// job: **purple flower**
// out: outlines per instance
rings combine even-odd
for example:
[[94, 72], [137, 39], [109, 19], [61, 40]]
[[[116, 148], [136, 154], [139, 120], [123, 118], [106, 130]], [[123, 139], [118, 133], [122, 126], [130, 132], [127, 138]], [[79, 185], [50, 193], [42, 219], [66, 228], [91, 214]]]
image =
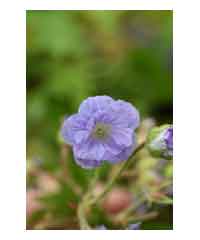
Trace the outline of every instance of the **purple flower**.
[[98, 96], [94, 97], [90, 97], [81, 103], [78, 113], [73, 115], [65, 120], [61, 131], [64, 139], [68, 144], [72, 145], [75, 161], [84, 168], [93, 168], [101, 165], [103, 161], [108, 161], [112, 163], [116, 163], [122, 160], [126, 160], [133, 152], [136, 144], [134, 131], [139, 125], [139, 113], [130, 103], [120, 100], [115, 101], [115, 100], [108, 96]]
[[153, 156], [160, 157], [168, 159], [172, 159], [173, 155], [173, 126], [171, 125], [166, 124], [159, 127], [155, 127], [152, 129], [151, 130], [148, 136], [147, 143], [148, 143], [147, 145], [149, 149]]
[[169, 127], [166, 131], [164, 135], [164, 140], [166, 144], [168, 149], [172, 151], [173, 151], [173, 127], [171, 127], [173, 126]]

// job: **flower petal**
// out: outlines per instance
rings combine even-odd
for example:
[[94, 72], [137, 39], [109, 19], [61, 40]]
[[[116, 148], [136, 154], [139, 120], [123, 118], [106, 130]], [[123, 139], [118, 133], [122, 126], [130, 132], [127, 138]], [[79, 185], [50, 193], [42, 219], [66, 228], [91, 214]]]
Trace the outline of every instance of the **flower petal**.
[[89, 118], [96, 112], [99, 111], [105, 111], [112, 102], [114, 102], [114, 101], [111, 97], [107, 96], [97, 96], [95, 97], [90, 97], [83, 101], [80, 106], [79, 109], [79, 113], [80, 113], [86, 117]]
[[127, 160], [131, 155], [133, 153], [136, 146], [136, 142], [135, 135], [133, 135], [133, 144], [130, 146], [123, 149], [119, 154], [115, 155], [112, 154], [108, 152], [105, 153], [104, 158], [106, 160], [110, 162], [111, 163], [116, 163], [120, 162], [124, 160]]
[[121, 126], [125, 126], [129, 128], [136, 129], [139, 125], [140, 120], [139, 113], [135, 107], [129, 103], [121, 100], [117, 100], [119, 101], [114, 101], [116, 102], [112, 104], [112, 110], [116, 116], [113, 122], [113, 124]]
[[106, 150], [106, 151], [112, 155], [116, 155], [120, 153], [121, 152], [123, 148], [121, 146], [117, 145], [113, 138], [111, 137], [110, 137], [103, 142], [105, 143], [103, 143]]
[[79, 145], [75, 145], [73, 149], [74, 151], [74, 155], [78, 158], [82, 159], [95, 160], [99, 161], [103, 160], [102, 158], [105, 152], [106, 151], [104, 146], [101, 142], [95, 141], [91, 139], [87, 140], [89, 141], [83, 142], [85, 143]]
[[122, 146], [128, 147], [132, 145], [133, 143], [133, 130], [129, 128], [113, 128], [112, 133], [112, 137], [116, 143], [117, 145]]
[[83, 168], [87, 169], [91, 169], [97, 167], [101, 165], [101, 161], [94, 160], [80, 159], [75, 157], [75, 162], [80, 166]]
[[[86, 136], [86, 131], [90, 131], [88, 129], [87, 123], [87, 119], [84, 119], [81, 115], [77, 114], [75, 114], [71, 116], [64, 120], [63, 127], [62, 125], [61, 133], [65, 141], [69, 144], [75, 144], [77, 140], [79, 142], [78, 138], [78, 134], [80, 138], [80, 136], [80, 135], [82, 132], [82, 136], [83, 134], [82, 130], [83, 131], [85, 131], [85, 138]], [[83, 136], [81, 139], [83, 140]], [[81, 133], [80, 134], [79, 132], [81, 131]]]
[[89, 136], [90, 133], [86, 130], [81, 130], [74, 133], [74, 139], [77, 145], [78, 144], [79, 144], [85, 141], [86, 141]]
[[111, 156], [107, 159], [108, 162], [113, 163], [119, 163], [119, 162], [127, 160], [133, 152], [134, 150], [134, 146], [129, 146], [131, 147], [126, 148], [121, 152], [117, 155]]

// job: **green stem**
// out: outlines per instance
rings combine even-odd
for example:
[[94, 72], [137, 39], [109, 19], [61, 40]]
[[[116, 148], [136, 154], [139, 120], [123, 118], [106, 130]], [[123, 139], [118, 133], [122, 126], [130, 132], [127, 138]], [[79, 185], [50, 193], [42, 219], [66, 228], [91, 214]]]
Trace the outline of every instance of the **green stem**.
[[141, 150], [144, 147], [145, 143], [145, 142], [142, 143], [138, 145], [138, 146], [133, 153], [126, 162], [125, 160], [121, 167], [114, 176], [108, 183], [105, 187], [103, 192], [92, 201], [93, 206], [94, 205], [98, 203], [110, 190], [115, 183], [117, 179], [126, 168], [127, 168], [131, 161], [133, 156], [135, 156], [137, 152]]
[[126, 168], [127, 168], [131, 161], [133, 156], [140, 150], [144, 147], [145, 143], [143, 142], [135, 149], [134, 153], [130, 156], [128, 160], [124, 162], [118, 171], [110, 181], [105, 187], [103, 192], [98, 196], [94, 199], [91, 199], [92, 192], [95, 185], [98, 179], [99, 175], [99, 169], [96, 169], [93, 179], [89, 187], [87, 192], [83, 198], [82, 202], [79, 204], [77, 213], [81, 229], [91, 229], [89, 225], [85, 216], [85, 209], [90, 205], [94, 205], [98, 203], [110, 190], [115, 183], [115, 182], [117, 179]]
[[84, 230], [91, 229], [89, 225], [85, 216], [85, 211], [84, 200], [80, 205], [79, 203], [77, 215], [78, 215], [79, 222], [81, 230]]
[[132, 222], [143, 221], [148, 220], [154, 218], [158, 216], [158, 212], [154, 211], [153, 212], [147, 213], [143, 215], [129, 218], [128, 217], [127, 222]]
[[95, 171], [94, 175], [90, 184], [86, 193], [83, 198], [82, 202], [79, 204], [77, 212], [78, 217], [80, 226], [81, 229], [84, 230], [91, 229], [88, 223], [85, 215], [85, 211], [89, 201], [90, 201], [91, 194], [95, 186], [99, 176], [99, 170], [98, 167]]

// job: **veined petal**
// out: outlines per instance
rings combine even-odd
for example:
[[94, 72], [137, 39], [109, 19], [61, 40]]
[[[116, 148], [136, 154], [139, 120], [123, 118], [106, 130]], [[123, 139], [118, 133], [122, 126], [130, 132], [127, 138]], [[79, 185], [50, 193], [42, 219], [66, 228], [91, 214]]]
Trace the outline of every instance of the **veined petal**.
[[125, 126], [129, 128], [135, 129], [139, 126], [140, 120], [139, 113], [135, 107], [129, 103], [121, 100], [117, 100], [119, 101], [115, 101], [112, 105], [112, 110], [116, 117], [115, 118], [112, 123], [119, 126]]
[[74, 133], [74, 139], [77, 145], [78, 144], [79, 144], [85, 141], [86, 141], [89, 136], [90, 132], [86, 130], [81, 130]]
[[113, 155], [106, 153], [104, 157], [105, 157], [105, 159], [111, 163], [116, 163], [120, 162], [124, 160], [127, 160], [131, 155], [133, 153], [136, 146], [135, 141], [135, 137], [133, 137], [133, 143], [132, 145], [128, 147], [123, 149], [119, 154], [115, 155]]
[[133, 143], [133, 130], [129, 128], [121, 128], [123, 129], [117, 128], [113, 128], [112, 133], [112, 137], [116, 143], [117, 145], [122, 146], [128, 147], [132, 145]]
[[111, 137], [110, 137], [103, 142], [105, 143], [103, 143], [106, 150], [106, 152], [110, 153], [111, 155], [115, 155], [119, 154], [122, 150], [123, 148], [121, 146], [117, 145], [113, 138]]
[[72, 144], [76, 143], [75, 139], [77, 132], [84, 130], [86, 130], [86, 125], [87, 121], [78, 114], [75, 114], [71, 116], [64, 120], [63, 127], [62, 125], [61, 133], [64, 139], [68, 144]]
[[97, 167], [101, 165], [101, 161], [94, 160], [80, 159], [75, 156], [75, 162], [80, 166], [83, 168], [87, 169], [91, 169]]
[[98, 161], [104, 160], [102, 158], [106, 150], [102, 143], [95, 141], [91, 139], [89, 139], [89, 140], [81, 144], [77, 145], [75, 145], [73, 149], [76, 157], [82, 159], [86, 159], [91, 160], [89, 159], [94, 159]]
[[112, 102], [114, 102], [114, 101], [111, 97], [107, 96], [98, 96], [94, 97], [90, 97], [83, 101], [80, 106], [79, 109], [79, 113], [80, 113], [87, 117], [91, 117], [91, 114], [93, 114], [98, 111], [105, 111]]

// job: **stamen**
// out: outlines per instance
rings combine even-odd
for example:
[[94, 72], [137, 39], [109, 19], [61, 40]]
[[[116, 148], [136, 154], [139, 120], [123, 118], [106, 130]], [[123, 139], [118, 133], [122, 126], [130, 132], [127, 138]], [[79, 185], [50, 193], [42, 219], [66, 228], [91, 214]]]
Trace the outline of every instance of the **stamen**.
[[109, 135], [110, 131], [110, 126], [106, 124], [101, 123], [97, 123], [92, 133], [93, 136], [98, 139], [104, 139]]

